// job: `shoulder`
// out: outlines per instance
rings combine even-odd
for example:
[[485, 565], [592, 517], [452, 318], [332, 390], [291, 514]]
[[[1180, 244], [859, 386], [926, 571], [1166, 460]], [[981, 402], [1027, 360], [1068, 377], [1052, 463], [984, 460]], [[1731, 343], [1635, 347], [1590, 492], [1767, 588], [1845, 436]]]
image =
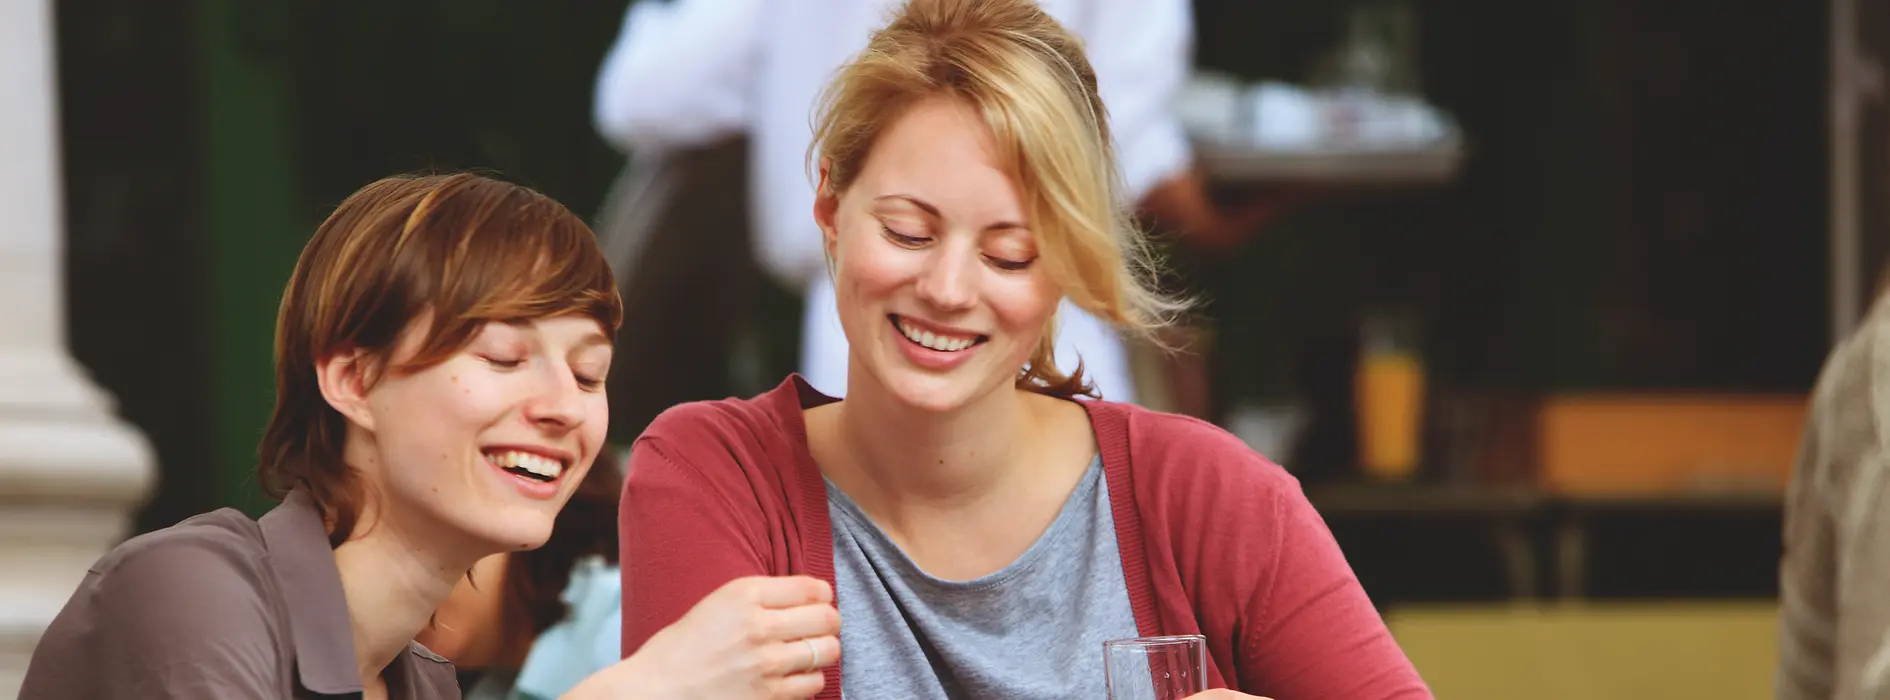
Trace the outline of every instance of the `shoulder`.
[[1218, 457], [1260, 457], [1243, 442], [1224, 429], [1209, 422], [1189, 416], [1152, 410], [1135, 405], [1105, 402], [1099, 402], [1098, 410], [1120, 415], [1125, 423], [1130, 436], [1142, 450], [1185, 450]]
[[[1820, 378], [1817, 395], [1842, 397], [1834, 401], [1840, 410], [1852, 408], [1848, 403], [1867, 411], [1873, 422], [1872, 429], [1880, 440], [1890, 435], [1890, 385], [1878, 380], [1890, 376], [1890, 295], [1885, 295], [1875, 305], [1852, 341], [1838, 351], [1843, 360], [1833, 363], [1837, 366]], [[1864, 396], [1852, 397], [1853, 392]]]
[[150, 596], [194, 598], [210, 595], [260, 599], [267, 584], [267, 552], [258, 523], [237, 511], [224, 509], [185, 520], [178, 524], [135, 537], [113, 549], [93, 566], [82, 590], [110, 591], [129, 586], [149, 602]]
[[1098, 434], [1106, 459], [1112, 449], [1108, 442], [1118, 442], [1140, 492], [1152, 492], [1173, 497], [1271, 499], [1283, 493], [1300, 494], [1299, 483], [1285, 470], [1224, 429], [1201, 419], [1124, 404], [1097, 402], [1091, 409], [1098, 426]]
[[[184, 697], [212, 688], [253, 690], [274, 687], [278, 680], [279, 625], [265, 547], [256, 523], [236, 511], [226, 510], [200, 516], [129, 540], [102, 557], [88, 573], [40, 640], [33, 662], [34, 683], [39, 690], [85, 688], [110, 696], [121, 691], [143, 697]], [[55, 697], [61, 691], [25, 697]]]
[[1828, 357], [1821, 371], [1812, 395], [1813, 402], [1833, 407], [1843, 404], [1855, 404], [1860, 409], [1875, 403], [1875, 397], [1869, 390], [1872, 377], [1890, 371], [1890, 296], [1875, 305], [1852, 335], [1837, 344]]
[[733, 461], [749, 468], [790, 465], [805, 447], [805, 430], [802, 423], [801, 407], [810, 401], [817, 403], [833, 400], [815, 394], [797, 377], [791, 377], [778, 388], [752, 398], [692, 402], [671, 407], [658, 416], [632, 446], [632, 470], [640, 459], [656, 452], [668, 461], [700, 467]]
[[779, 388], [754, 398], [697, 402], [675, 406], [661, 414], [631, 446], [619, 519], [636, 518], [646, 527], [655, 518], [673, 525], [676, 518], [720, 517], [708, 514], [732, 515], [755, 524], [785, 509], [792, 509], [809, 486], [803, 470], [807, 448], [801, 406], [822, 399], [800, 393], [809, 390], [798, 378], [791, 378]]
[[1843, 491], [1860, 463], [1887, 446], [1884, 441], [1890, 437], [1890, 384], [1878, 381], [1878, 377], [1890, 377], [1890, 296], [1875, 305], [1857, 330], [1830, 353], [1811, 393], [1807, 408], [1805, 445], [1816, 446], [1816, 459], [1802, 460], [1794, 478]]
[[722, 444], [739, 441], [750, 434], [771, 428], [776, 422], [772, 411], [763, 404], [768, 395], [749, 399], [727, 399], [679, 404], [663, 411], [639, 437], [638, 442], [658, 442], [673, 445], [707, 442]]
[[764, 441], [796, 439], [803, 405], [830, 402], [834, 400], [817, 394], [797, 376], [790, 378], [774, 389], [754, 397], [691, 402], [674, 406], [661, 413], [642, 434], [638, 441], [654, 441], [668, 444], [707, 443], [723, 445]]
[[[1114, 452], [1125, 478], [1111, 480], [1112, 489], [1125, 484], [1143, 534], [1172, 544], [1175, 556], [1185, 556], [1202, 546], [1215, 550], [1254, 550], [1254, 542], [1276, 543], [1299, 536], [1300, 515], [1312, 509], [1298, 480], [1282, 467], [1258, 453], [1226, 430], [1199, 419], [1119, 404], [1093, 406], [1106, 465]], [[1116, 437], [1106, 436], [1102, 426], [1115, 423]]]

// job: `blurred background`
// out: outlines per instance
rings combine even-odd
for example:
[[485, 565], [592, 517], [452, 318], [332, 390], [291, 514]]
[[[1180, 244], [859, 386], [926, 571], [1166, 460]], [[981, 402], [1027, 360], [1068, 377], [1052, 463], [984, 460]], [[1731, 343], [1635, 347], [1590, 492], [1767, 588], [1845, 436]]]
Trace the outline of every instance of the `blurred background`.
[[[1890, 251], [1890, 125], [1873, 56], [1890, 53], [1890, 3], [1885, 0], [1521, 3], [1492, 0], [1196, 0], [1196, 79], [1178, 102], [1210, 185], [1231, 199], [1258, 188], [1304, 188], [1318, 195], [1267, 221], [1232, 253], [1204, 255], [1175, 246], [1176, 285], [1205, 297], [1188, 357], [1139, 352], [1137, 391], [1153, 406], [1199, 414], [1230, 429], [1299, 476], [1417, 666], [1443, 698], [1770, 698], [1781, 494], [1801, 432], [1806, 396], [1828, 351], [1868, 305]], [[332, 206], [363, 183], [401, 170], [478, 168], [537, 188], [596, 220], [636, 159], [602, 140], [591, 122], [594, 82], [627, 10], [624, 2], [178, 0], [65, 0], [51, 4], [63, 212], [63, 315], [69, 352], [148, 442], [156, 478], [131, 527], [144, 532], [223, 505], [261, 513], [253, 453], [272, 404], [271, 344], [277, 300], [301, 247]], [[709, 366], [676, 369], [722, 377], [724, 394], [757, 393], [794, 367], [791, 342], [802, 320], [793, 293], [754, 283], [753, 320]], [[720, 212], [745, 197], [738, 157], [719, 182], [687, 205]], [[630, 325], [619, 344], [663, 343], [663, 331]], [[618, 440], [642, 426], [616, 424]]]

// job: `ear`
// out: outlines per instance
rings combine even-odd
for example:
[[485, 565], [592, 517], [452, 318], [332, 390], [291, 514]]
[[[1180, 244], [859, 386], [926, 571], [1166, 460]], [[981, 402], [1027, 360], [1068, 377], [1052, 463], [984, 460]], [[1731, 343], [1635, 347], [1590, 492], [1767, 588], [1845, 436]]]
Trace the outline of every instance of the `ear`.
[[370, 431], [374, 430], [374, 420], [368, 406], [368, 390], [371, 382], [370, 369], [370, 358], [366, 352], [356, 349], [331, 355], [318, 360], [315, 367], [320, 390], [327, 403], [348, 420]]
[[839, 201], [839, 194], [832, 189], [829, 178], [831, 160], [823, 157], [819, 166], [819, 177], [814, 208], [814, 217], [823, 234], [823, 245], [829, 260], [836, 260], [837, 244], [837, 235], [836, 220]]

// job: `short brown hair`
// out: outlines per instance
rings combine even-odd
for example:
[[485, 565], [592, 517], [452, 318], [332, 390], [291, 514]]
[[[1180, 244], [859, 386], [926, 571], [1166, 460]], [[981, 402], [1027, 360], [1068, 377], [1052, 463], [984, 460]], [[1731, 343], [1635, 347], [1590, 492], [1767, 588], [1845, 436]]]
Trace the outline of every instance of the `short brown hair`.
[[281, 300], [275, 344], [276, 404], [259, 451], [259, 480], [266, 493], [278, 499], [294, 488], [305, 488], [332, 522], [331, 543], [338, 545], [350, 536], [362, 505], [361, 483], [342, 457], [347, 420], [324, 399], [317, 381], [317, 362], [338, 353], [361, 350], [378, 363], [389, 363], [396, 344], [411, 323], [431, 315], [416, 354], [399, 366], [386, 366], [385, 372], [405, 373], [436, 365], [465, 347], [485, 323], [525, 321], [577, 313], [595, 319], [614, 337], [623, 313], [613, 275], [588, 226], [559, 202], [528, 188], [471, 173], [394, 176], [366, 185], [341, 203], [306, 244]]

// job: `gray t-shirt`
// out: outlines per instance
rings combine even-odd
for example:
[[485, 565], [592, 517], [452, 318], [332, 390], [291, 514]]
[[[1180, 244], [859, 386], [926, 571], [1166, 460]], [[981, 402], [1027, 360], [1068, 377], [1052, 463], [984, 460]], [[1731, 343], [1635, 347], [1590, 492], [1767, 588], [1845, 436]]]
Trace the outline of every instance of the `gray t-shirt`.
[[946, 581], [923, 572], [831, 481], [826, 486], [833, 533], [837, 603], [842, 619], [842, 695], [857, 700], [892, 698], [919, 700], [1005, 697], [1020, 700], [1105, 698], [1102, 642], [1138, 635], [1122, 569], [1106, 484], [1099, 459], [1093, 462], [1051, 525], [1018, 559], [995, 573], [970, 581]]

